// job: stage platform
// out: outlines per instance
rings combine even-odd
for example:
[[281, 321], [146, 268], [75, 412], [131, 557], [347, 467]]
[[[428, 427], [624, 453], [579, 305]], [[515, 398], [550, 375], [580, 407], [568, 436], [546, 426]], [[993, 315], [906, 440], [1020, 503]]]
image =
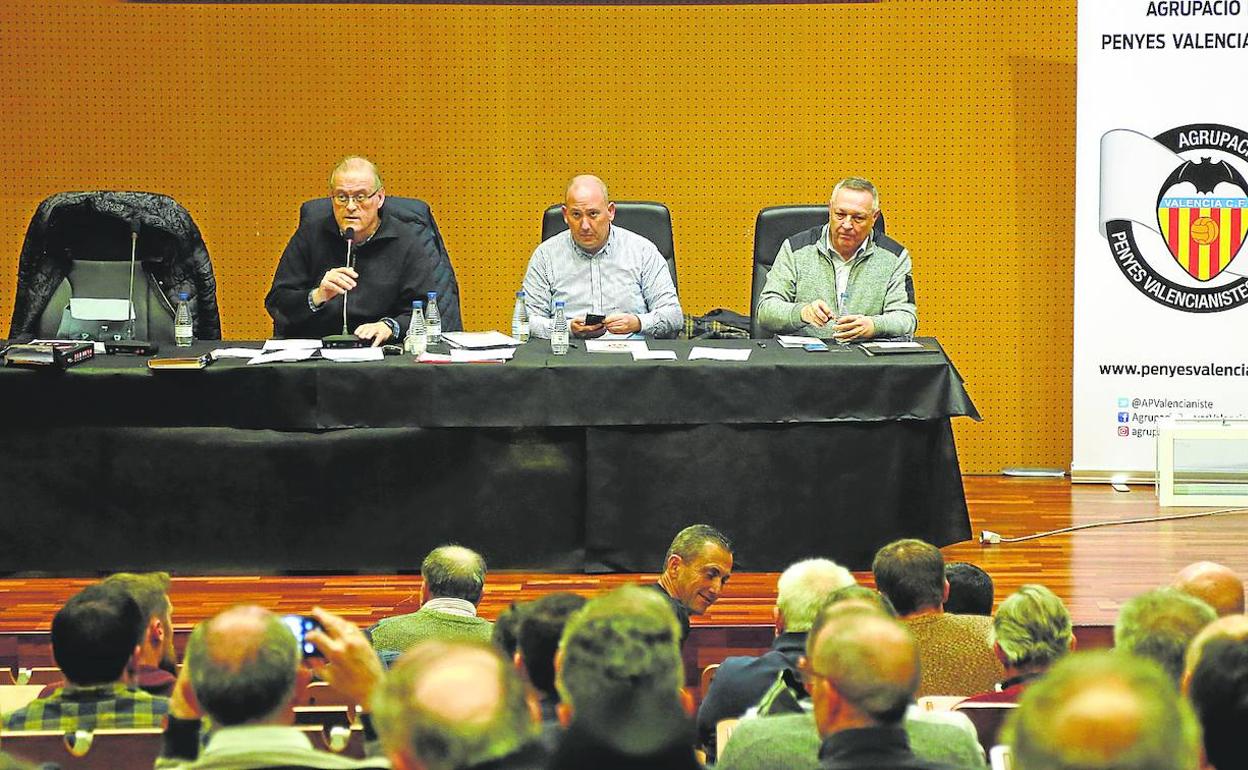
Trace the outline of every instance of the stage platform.
[[[1163, 523], [1131, 524], [1093, 529], [1014, 544], [984, 545], [970, 541], [942, 548], [947, 560], [975, 562], [993, 575], [998, 602], [1023, 583], [1039, 582], [1048, 586], [1066, 601], [1078, 626], [1087, 630], [1089, 646], [1100, 646], [1123, 601], [1144, 590], [1167, 583], [1183, 565], [1201, 559], [1219, 561], [1248, 576], [1248, 515], [1242, 512]], [[417, 568], [422, 554], [412, 554], [413, 574], [287, 575], [208, 577], [176, 574], [172, 593], [176, 631], [183, 640], [195, 623], [234, 603], [250, 601], [284, 612], [304, 612], [313, 605], [326, 607], [362, 625], [417, 608], [420, 584]], [[1083, 524], [1210, 510], [1161, 508], [1151, 486], [1138, 486], [1123, 494], [1102, 485], [1073, 485], [1067, 480], [967, 476], [964, 485], [974, 532], [989, 529], [1007, 538]], [[777, 573], [736, 572], [719, 602], [707, 614], [695, 618], [688, 663], [699, 666], [769, 642]], [[72, 578], [0, 578], [0, 665], [51, 665], [46, 635], [52, 615], [66, 598], [91, 581], [90, 577]], [[491, 619], [511, 603], [562, 590], [590, 594], [623, 584], [653, 581], [654, 573], [592, 575], [503, 571], [490, 573], [480, 613]], [[872, 585], [870, 573], [858, 573], [859, 582]], [[748, 559], [748, 541], [738, 548]]]

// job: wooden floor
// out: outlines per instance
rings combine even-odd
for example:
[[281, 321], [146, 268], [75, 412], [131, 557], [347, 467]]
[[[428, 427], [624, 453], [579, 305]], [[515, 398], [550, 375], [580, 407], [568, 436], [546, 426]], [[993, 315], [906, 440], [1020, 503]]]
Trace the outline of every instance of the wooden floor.
[[[982, 546], [972, 541], [943, 548], [946, 559], [978, 563], [995, 578], [998, 602], [1023, 583], [1044, 583], [1066, 600], [1078, 625], [1111, 625], [1122, 601], [1143, 590], [1166, 583], [1184, 564], [1201, 559], [1217, 560], [1248, 576], [1248, 515], [1240, 512], [1206, 518], [1099, 528], [1021, 543]], [[318, 604], [364, 625], [418, 607], [419, 575], [281, 576], [202, 577], [177, 575], [172, 590], [175, 624], [181, 631], [237, 602], [254, 602], [282, 612], [302, 612]], [[1160, 509], [1152, 487], [1135, 487], [1123, 494], [1102, 485], [1073, 485], [1064, 480], [965, 477], [965, 486], [975, 534], [986, 528], [1008, 538], [1071, 526], [1168, 514], [1188, 514], [1201, 509]], [[92, 580], [84, 579], [24, 578], [0, 579], [0, 632], [47, 630], [52, 615], [67, 597]], [[653, 580], [654, 575], [581, 575], [491, 572], [480, 611], [491, 619], [512, 602], [559, 590], [588, 594], [625, 583]], [[700, 626], [770, 625], [775, 592], [776, 573], [736, 573], [720, 601], [706, 615], [693, 619]], [[859, 581], [870, 585], [870, 573], [862, 573]], [[748, 552], [748, 542], [737, 547]]]

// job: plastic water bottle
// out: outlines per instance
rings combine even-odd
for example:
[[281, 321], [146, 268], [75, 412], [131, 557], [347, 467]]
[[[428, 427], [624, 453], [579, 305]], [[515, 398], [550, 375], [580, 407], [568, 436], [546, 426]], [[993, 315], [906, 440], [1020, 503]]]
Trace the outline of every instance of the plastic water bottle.
[[175, 344], [179, 347], [190, 347], [193, 340], [193, 323], [189, 303], [189, 292], [180, 292], [175, 312], [174, 327]]
[[403, 346], [405, 353], [418, 357], [426, 352], [428, 342], [427, 329], [423, 311], [423, 303], [419, 300], [413, 300], [411, 318]]
[[551, 350], [554, 355], [565, 355], [569, 348], [569, 329], [565, 311], [565, 303], [561, 301], [556, 301], [551, 330]]
[[511, 336], [523, 343], [528, 341], [530, 337], [530, 323], [525, 300], [525, 291], [517, 291], [515, 305], [513, 312]]
[[439, 344], [442, 332], [440, 314], [437, 305], [437, 292], [428, 292], [427, 297], [427, 307], [425, 316], [425, 320], [427, 328], [428, 344]]
[[[847, 314], [848, 296], [848, 292], [841, 292], [838, 297], [838, 304], [836, 316], [833, 320], [834, 323]], [[833, 340], [840, 345], [849, 345], [847, 340], [837, 338]]]

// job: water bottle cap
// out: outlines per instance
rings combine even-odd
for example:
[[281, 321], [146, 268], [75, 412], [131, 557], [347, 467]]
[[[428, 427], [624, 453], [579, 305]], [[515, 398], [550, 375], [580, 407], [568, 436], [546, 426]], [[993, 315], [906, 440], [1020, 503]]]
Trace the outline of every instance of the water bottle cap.
[[556, 301], [555, 303], [555, 307], [558, 308], [564, 308], [566, 304], [565, 301]]
[[418, 310], [423, 308], [423, 302], [420, 300], [413, 300], [413, 308]]
[[525, 291], [521, 290], [516, 292], [516, 296], [517, 298], [521, 298], [525, 297]]
[[436, 291], [432, 291], [427, 293], [428, 299], [431, 301], [435, 300], [437, 296], [437, 292]]
[[182, 301], [187, 301], [189, 298], [189, 292], [179, 292], [179, 299]]

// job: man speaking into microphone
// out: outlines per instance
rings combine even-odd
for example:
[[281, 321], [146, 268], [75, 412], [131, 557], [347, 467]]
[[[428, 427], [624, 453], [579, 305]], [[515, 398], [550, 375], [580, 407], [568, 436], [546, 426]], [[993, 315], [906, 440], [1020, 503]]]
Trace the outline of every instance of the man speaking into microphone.
[[[413, 226], [385, 213], [385, 190], [376, 166], [366, 158], [351, 155], [339, 163], [330, 174], [328, 187], [333, 217], [312, 217], [301, 223], [281, 256], [264, 306], [275, 321], [275, 336], [290, 338], [318, 338], [345, 332], [377, 346], [391, 341], [399, 344], [410, 322], [412, 300], [425, 300], [427, 292], [439, 290], [434, 278], [439, 256]], [[444, 330], [462, 329], [457, 291], [439, 293], [438, 302]]]

